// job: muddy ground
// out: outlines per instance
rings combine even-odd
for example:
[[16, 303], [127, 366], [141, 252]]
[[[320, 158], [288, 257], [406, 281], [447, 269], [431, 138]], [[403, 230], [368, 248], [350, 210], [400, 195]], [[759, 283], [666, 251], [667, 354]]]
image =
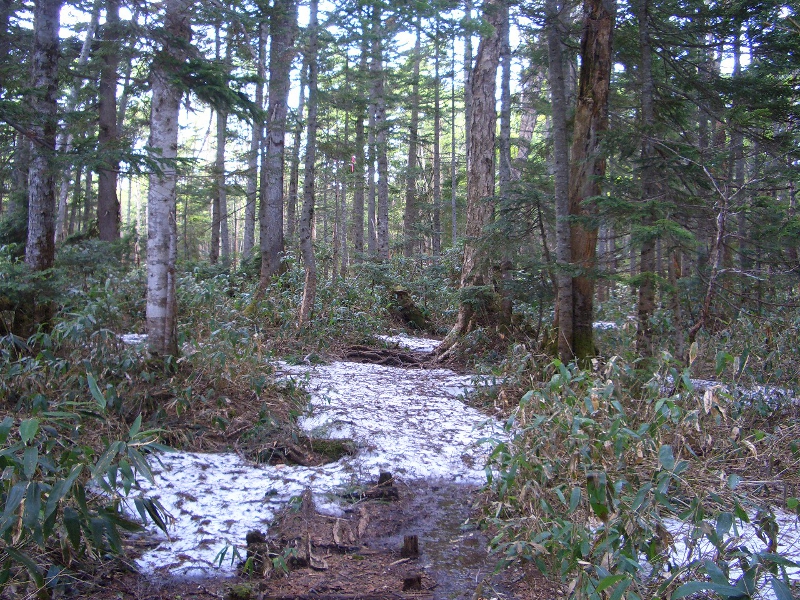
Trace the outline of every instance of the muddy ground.
[[[246, 576], [211, 579], [158, 578], [117, 571], [104, 574], [100, 580], [76, 586], [65, 595], [94, 600], [191, 600], [210, 599], [251, 600], [324, 598], [331, 599], [490, 599], [542, 600], [565, 597], [564, 590], [532, 570], [511, 569], [498, 574], [494, 573], [496, 557], [487, 555], [488, 535], [477, 527], [473, 506], [478, 499], [478, 491], [463, 485], [448, 483], [395, 481], [389, 494], [375, 492], [377, 485], [367, 485], [364, 489], [367, 495], [388, 496], [383, 499], [354, 498], [341, 518], [321, 514], [311, 507], [301, 504], [282, 513], [271, 530], [269, 544], [252, 546], [256, 573]], [[259, 553], [268, 546], [273, 555], [292, 545], [300, 561], [291, 560], [288, 574], [274, 569], [264, 577]], [[419, 555], [404, 557], [402, 553], [405, 537], [414, 535], [418, 538]], [[301, 564], [307, 560], [308, 541], [311, 549], [311, 566]]]

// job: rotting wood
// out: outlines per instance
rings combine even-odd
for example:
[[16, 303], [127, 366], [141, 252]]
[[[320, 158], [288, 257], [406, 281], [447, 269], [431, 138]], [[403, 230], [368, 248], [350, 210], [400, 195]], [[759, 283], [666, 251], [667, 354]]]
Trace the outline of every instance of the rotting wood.
[[419, 556], [419, 543], [417, 535], [405, 535], [404, 538], [403, 546], [401, 550], [401, 557], [406, 558], [415, 558]]
[[403, 591], [422, 591], [422, 577], [420, 573], [415, 573], [405, 576], [403, 582]]

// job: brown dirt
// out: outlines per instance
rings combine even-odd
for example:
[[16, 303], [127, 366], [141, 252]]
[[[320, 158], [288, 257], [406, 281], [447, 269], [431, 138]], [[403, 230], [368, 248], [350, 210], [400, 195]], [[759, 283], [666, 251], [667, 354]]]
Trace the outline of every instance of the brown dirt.
[[[564, 597], [564, 591], [556, 583], [548, 581], [533, 569], [512, 569], [494, 575], [495, 558], [487, 554], [487, 536], [469, 519], [475, 516], [472, 506], [479, 498], [476, 490], [457, 484], [429, 482], [395, 482], [398, 501], [362, 500], [353, 502], [339, 518], [321, 514], [307, 504], [284, 511], [270, 530], [268, 549], [274, 554], [291, 545], [300, 560], [289, 559], [290, 567], [288, 574], [275, 570], [267, 575], [212, 579], [155, 579], [134, 573], [106, 573], [95, 581], [77, 586], [65, 595], [92, 600], [196, 600], [215, 598], [223, 600], [317, 599], [400, 599], [421, 598], [434, 600], [495, 598], [499, 599], [540, 600]], [[420, 553], [418, 557], [402, 558], [404, 537], [418, 535]], [[303, 550], [310, 543], [313, 569], [307, 565]], [[419, 589], [403, 590], [405, 581], [419, 583]], [[365, 491], [376, 490], [375, 484], [364, 487]]]

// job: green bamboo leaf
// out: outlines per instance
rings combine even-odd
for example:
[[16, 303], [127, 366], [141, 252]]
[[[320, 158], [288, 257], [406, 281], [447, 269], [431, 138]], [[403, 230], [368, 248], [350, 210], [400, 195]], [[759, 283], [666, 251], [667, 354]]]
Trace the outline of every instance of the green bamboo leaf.
[[778, 600], [793, 600], [794, 598], [791, 590], [784, 582], [780, 580], [775, 577], [771, 577], [771, 585], [777, 599]]
[[103, 409], [105, 409], [107, 404], [107, 400], [98, 387], [97, 382], [93, 375], [89, 372], [87, 372], [87, 380], [91, 394], [99, 406]]
[[618, 574], [616, 575], [609, 575], [600, 580], [594, 592], [599, 593], [607, 589], [629, 576], [625, 574]]
[[14, 423], [14, 419], [10, 416], [6, 416], [0, 424], [0, 444], [5, 444], [5, 443], [12, 428]]
[[729, 585], [724, 585], [707, 582], [693, 581], [685, 584], [678, 588], [671, 596], [671, 600], [679, 600], [698, 592], [710, 590], [715, 592], [725, 598], [734, 598], [741, 595], [741, 591], [734, 587]]
[[38, 465], [38, 448], [35, 446], [30, 446], [25, 449], [23, 460], [23, 472], [26, 479], [30, 480], [35, 473]]
[[577, 486], [572, 489], [570, 498], [569, 509], [569, 513], [573, 513], [576, 510], [581, 499], [581, 489]]
[[19, 432], [23, 443], [27, 444], [34, 438], [38, 431], [39, 427], [39, 421], [35, 418], [31, 418], [22, 421], [19, 428]]
[[24, 566], [38, 588], [43, 589], [45, 585], [44, 579], [35, 561], [26, 554], [23, 553], [15, 548], [7, 547], [4, 550], [12, 560]]
[[675, 465], [675, 460], [672, 448], [670, 445], [663, 445], [659, 450], [659, 461], [664, 468], [671, 471]]
[[142, 415], [139, 414], [132, 425], [129, 431], [129, 439], [133, 440], [139, 431], [141, 426], [142, 419]]

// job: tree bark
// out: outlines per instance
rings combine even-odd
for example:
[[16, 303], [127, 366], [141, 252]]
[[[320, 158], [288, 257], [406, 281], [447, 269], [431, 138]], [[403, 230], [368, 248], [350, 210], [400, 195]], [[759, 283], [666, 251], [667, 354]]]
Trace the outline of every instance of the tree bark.
[[[359, 100], [356, 105], [355, 138], [356, 150], [351, 160], [354, 183], [353, 203], [351, 217], [351, 236], [353, 248], [353, 262], [357, 264], [361, 262], [364, 251], [364, 243], [365, 173], [364, 165], [367, 159], [364, 150], [366, 138], [364, 122], [366, 107], [366, 103]], [[362, 41], [359, 74], [363, 76], [368, 71], [368, 47], [365, 41]]]
[[641, 148], [641, 198], [644, 212], [642, 242], [640, 253], [640, 282], [637, 305], [638, 320], [636, 344], [637, 351], [641, 356], [649, 357], [653, 354], [651, 318], [655, 310], [655, 265], [656, 237], [648, 229], [655, 221], [652, 205], [656, 200], [657, 191], [656, 178], [653, 162], [655, 156], [652, 139], [655, 122], [654, 101], [654, 86], [652, 72], [652, 49], [650, 41], [650, 32], [649, 0], [639, 0], [638, 9], [640, 52], [640, 84], [642, 137]]
[[374, 103], [375, 150], [377, 161], [377, 177], [376, 236], [376, 248], [378, 259], [389, 260], [389, 226], [388, 221], [389, 211], [388, 126], [386, 117], [385, 76], [383, 65], [383, 50], [381, 36], [381, 9], [376, 4], [373, 8], [373, 17], [372, 60], [371, 67], [373, 78], [372, 96]]
[[[242, 260], [248, 260], [252, 254], [255, 242], [255, 232], [256, 210], [258, 199], [258, 158], [261, 147], [264, 127], [261, 119], [256, 118], [253, 122], [247, 172], [245, 218], [242, 252]], [[255, 103], [258, 110], [263, 110], [264, 98], [264, 84], [266, 76], [266, 25], [262, 19], [259, 24], [257, 67], [257, 78], [255, 94]]]
[[409, 127], [409, 137], [406, 174], [405, 206], [403, 227], [404, 237], [404, 256], [409, 257], [414, 255], [417, 239], [416, 227], [417, 223], [417, 174], [419, 123], [419, 85], [421, 56], [420, 52], [421, 46], [421, 24], [418, 20], [416, 27], [416, 40], [412, 58], [411, 105]]
[[99, 85], [99, 127], [98, 148], [100, 163], [98, 170], [98, 184], [97, 209], [99, 236], [102, 241], [113, 241], [119, 239], [120, 231], [120, 204], [117, 192], [117, 180], [119, 168], [118, 150], [119, 138], [117, 127], [117, 85], [120, 43], [119, 0], [106, 0], [106, 18], [102, 33], [102, 64]]
[[[466, 234], [460, 283], [462, 294], [469, 288], [484, 285], [488, 278], [488, 262], [485, 250], [480, 248], [479, 239], [486, 225], [490, 224], [494, 210], [495, 164], [494, 160], [497, 116], [496, 111], [496, 75], [499, 63], [501, 42], [500, 32], [503, 13], [500, 0], [490, 0], [484, 6], [484, 18], [491, 28], [481, 40], [477, 54], [475, 67], [470, 78], [472, 101], [472, 130], [468, 152], [468, 181]], [[461, 300], [457, 322], [437, 349], [436, 353], [442, 356], [465, 334], [475, 325], [475, 298]]]
[[297, 27], [297, 0], [277, 0], [273, 6], [270, 21], [270, 39], [269, 96], [266, 149], [264, 157], [266, 172], [266, 181], [262, 182], [260, 246], [262, 258], [260, 287], [265, 288], [270, 278], [279, 272], [284, 248], [284, 191], [283, 187], [285, 155], [284, 151], [291, 65], [295, 52], [294, 43]]
[[[473, 66], [472, 22], [473, 0], [465, 0], [465, 21], [464, 28], [465, 32], [464, 49], [464, 62], [463, 66], [464, 74], [464, 107], [465, 119], [464, 123], [465, 139], [465, 146], [468, 150], [471, 146], [472, 124], [473, 119], [472, 100], [472, 88], [471, 81]], [[469, 152], [467, 149], [466, 160], [466, 168], [469, 173]]]
[[[99, 21], [99, 14], [103, 0], [95, 0], [92, 10], [90, 21], [76, 66], [79, 70], [85, 67], [89, 59], [91, 47], [95, 39], [95, 34]], [[60, 178], [55, 231], [57, 241], [63, 240], [67, 234], [66, 229], [67, 201], [69, 194], [69, 185], [68, 176]], [[76, 79], [70, 92], [65, 109], [66, 114], [75, 111], [77, 106], [81, 80]], [[71, 152], [74, 138], [72, 131], [67, 129], [59, 135], [58, 146], [66, 156]]]
[[59, 39], [61, 0], [40, 0], [35, 3], [34, 18], [34, 35], [31, 104], [37, 119], [31, 126], [32, 145], [28, 184], [28, 232], [24, 262], [33, 270], [40, 271], [52, 267], [55, 255], [55, 213], [56, 209], [55, 167], [56, 135], [58, 121], [57, 106]]
[[304, 197], [299, 226], [300, 246], [305, 272], [304, 290], [298, 318], [299, 325], [302, 326], [310, 322], [316, 297], [317, 279], [317, 271], [312, 242], [312, 228], [314, 219], [315, 191], [316, 140], [317, 132], [317, 91], [318, 69], [317, 63], [318, 43], [318, 22], [317, 18], [318, 4], [317, 0], [310, 0], [309, 38], [305, 61], [308, 65], [308, 110], [306, 144], [304, 186]]
[[569, 154], [567, 136], [567, 117], [565, 76], [563, 60], [563, 25], [561, 14], [564, 7], [559, 5], [558, 0], [547, 0], [547, 28], [549, 71], [552, 119], [553, 161], [554, 190], [556, 217], [557, 303], [556, 307], [557, 347], [560, 360], [566, 364], [574, 358], [573, 345], [572, 284], [571, 269], [572, 255], [570, 243], [569, 204]]
[[581, 60], [574, 123], [570, 170], [569, 215], [577, 220], [572, 223], [570, 241], [573, 265], [578, 269], [579, 274], [573, 278], [572, 291], [573, 333], [572, 346], [575, 356], [582, 361], [595, 354], [593, 334], [594, 283], [595, 279], [597, 228], [591, 221], [596, 214], [594, 199], [599, 196], [606, 169], [606, 160], [601, 147], [602, 137], [608, 126], [608, 105], [612, 56], [612, 35], [616, 9], [615, 0], [584, 0], [584, 20], [581, 47]]
[[[500, 33], [501, 96], [500, 129], [498, 143], [498, 151], [499, 165], [498, 169], [499, 193], [502, 198], [508, 199], [511, 189], [511, 61], [509, 7], [507, 0], [503, 0], [500, 5], [502, 16], [500, 20]], [[511, 247], [506, 243], [502, 249], [502, 256], [500, 267], [501, 318], [504, 326], [510, 326], [513, 312], [513, 295], [511, 289], [513, 261]]]
[[441, 237], [442, 233], [441, 220], [441, 152], [440, 146], [441, 128], [441, 109], [440, 92], [441, 88], [440, 67], [440, 39], [439, 22], [437, 16], [434, 43], [434, 106], [433, 159], [433, 217], [432, 250], [434, 256], [438, 256], [441, 252]]
[[189, 19], [192, 2], [188, 0], [165, 0], [165, 30], [167, 38], [154, 58], [151, 70], [152, 101], [151, 105], [149, 146], [153, 151], [153, 158], [161, 163], [159, 171], [150, 175], [148, 198], [147, 289], [146, 317], [150, 352], [160, 356], [177, 355], [177, 348], [175, 280], [175, 264], [177, 245], [176, 212], [176, 164], [178, 141], [178, 117], [183, 90], [175, 83], [173, 70], [186, 59], [184, 47], [191, 41], [192, 34]]
[[226, 142], [227, 136], [227, 111], [221, 108], [217, 111], [216, 128], [216, 151], [214, 171], [215, 175], [215, 184], [216, 204], [218, 209], [219, 229], [219, 255], [224, 266], [228, 266], [230, 262], [230, 242], [227, 203], [227, 195], [225, 165]]
[[307, 84], [307, 66], [305, 58], [301, 67], [299, 97], [293, 142], [287, 207], [287, 236], [290, 246], [296, 244], [297, 209], [299, 196], [299, 182], [300, 148], [302, 140], [303, 123], [305, 107], [305, 91]]

